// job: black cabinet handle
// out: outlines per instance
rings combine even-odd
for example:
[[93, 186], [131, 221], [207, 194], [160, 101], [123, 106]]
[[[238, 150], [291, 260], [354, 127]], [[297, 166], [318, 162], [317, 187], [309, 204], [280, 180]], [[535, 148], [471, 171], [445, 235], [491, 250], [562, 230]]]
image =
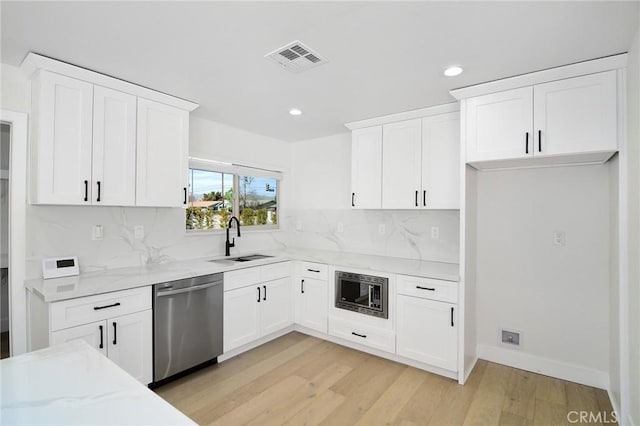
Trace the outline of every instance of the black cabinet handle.
[[183, 204], [187, 205], [187, 188], [185, 187], [183, 188], [184, 192], [184, 199]]
[[101, 201], [101, 182], [99, 181], [97, 181], [97, 188], [98, 192], [96, 201], [99, 202]]
[[528, 154], [529, 152], [529, 147], [528, 149], [529, 141], [529, 132], [526, 132], [526, 142], [525, 153]]
[[93, 308], [95, 310], [99, 310], [113, 307], [120, 306], [121, 304], [120, 302], [116, 302], [116, 303], [109, 305], [102, 306], [98, 306]]
[[419, 286], [416, 286], [417, 289], [432, 291], [435, 291], [435, 288], [431, 288]]
[[352, 197], [351, 201], [352, 207], [355, 207], [354, 199], [355, 195], [355, 193], [352, 193]]
[[104, 346], [103, 335], [103, 326], [101, 325], [99, 326], [100, 336], [100, 343], [99, 347], [101, 350]]
[[260, 303], [261, 299], [261, 291], [259, 286], [257, 287], [258, 293], [258, 297], [257, 302]]
[[304, 294], [304, 281], [306, 280], [302, 279], [301, 282], [301, 293]]
[[423, 190], [423, 206], [427, 207], [426, 206], [426, 190]]
[[353, 332], [350, 334], [363, 338], [367, 338], [367, 336], [362, 334], [358, 334], [358, 333]]
[[85, 202], [88, 201], [88, 180], [84, 180], [85, 190], [84, 200]]
[[451, 307], [451, 327], [454, 327], [454, 309], [455, 308]]
[[266, 285], [263, 285], [264, 292], [263, 301], [266, 301], [267, 299], [267, 290]]
[[415, 206], [418, 207], [418, 195], [419, 191], [417, 189], [415, 192]]
[[543, 131], [539, 130], [538, 131], [538, 144], [539, 152], [541, 152], [541, 132]]
[[113, 345], [116, 345], [117, 343], [117, 327], [116, 322], [111, 323], [113, 324], [114, 334]]
[[319, 270], [311, 269], [307, 269], [307, 271], [311, 272], [318, 273], [321, 271]]

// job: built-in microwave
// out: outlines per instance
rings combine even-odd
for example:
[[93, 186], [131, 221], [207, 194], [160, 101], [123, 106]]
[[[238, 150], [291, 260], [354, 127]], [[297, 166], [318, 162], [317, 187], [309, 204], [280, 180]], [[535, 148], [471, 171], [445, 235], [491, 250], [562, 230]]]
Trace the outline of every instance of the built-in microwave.
[[349, 310], [381, 318], [388, 318], [388, 278], [341, 271], [336, 271], [335, 276], [335, 285], [336, 289], [335, 306], [337, 308]]

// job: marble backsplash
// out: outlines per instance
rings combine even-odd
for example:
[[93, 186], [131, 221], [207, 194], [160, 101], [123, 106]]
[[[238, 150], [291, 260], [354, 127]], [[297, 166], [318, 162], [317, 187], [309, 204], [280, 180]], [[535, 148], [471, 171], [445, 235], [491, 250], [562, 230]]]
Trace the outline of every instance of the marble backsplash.
[[[41, 259], [55, 256], [78, 255], [81, 271], [85, 272], [192, 258], [224, 256], [225, 233], [186, 234], [184, 228], [184, 210], [167, 208], [138, 208], [71, 206], [46, 206], [28, 205], [27, 210], [27, 278], [41, 278]], [[446, 262], [458, 262], [459, 211], [369, 211], [347, 210], [291, 210], [281, 212], [280, 229], [275, 231], [250, 231], [245, 228], [231, 252], [235, 253], [296, 247]], [[92, 226], [102, 224], [104, 236], [102, 240], [92, 241]], [[133, 236], [136, 225], [144, 225], [144, 238], [138, 240]], [[431, 230], [434, 226], [439, 228], [439, 239], [431, 238]], [[380, 234], [380, 225], [384, 225], [384, 233]]]

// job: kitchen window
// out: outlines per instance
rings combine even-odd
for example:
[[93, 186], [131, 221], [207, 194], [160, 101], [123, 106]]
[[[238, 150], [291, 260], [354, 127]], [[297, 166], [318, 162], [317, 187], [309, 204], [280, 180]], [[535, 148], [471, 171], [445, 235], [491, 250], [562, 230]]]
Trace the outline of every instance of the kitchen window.
[[278, 193], [281, 174], [278, 172], [194, 158], [190, 158], [188, 200], [185, 215], [187, 232], [212, 231], [226, 229], [229, 219], [234, 215], [239, 219], [242, 226], [251, 229], [278, 229]]

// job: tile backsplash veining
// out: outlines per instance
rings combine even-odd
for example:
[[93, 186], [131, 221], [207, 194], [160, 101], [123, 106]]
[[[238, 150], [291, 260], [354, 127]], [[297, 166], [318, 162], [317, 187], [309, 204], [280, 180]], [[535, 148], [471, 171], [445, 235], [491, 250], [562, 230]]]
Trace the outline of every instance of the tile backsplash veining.
[[[86, 272], [196, 258], [224, 256], [225, 233], [187, 235], [184, 230], [184, 210], [177, 208], [98, 207], [90, 206], [48, 206], [28, 205], [27, 210], [27, 279], [41, 277], [41, 259], [55, 256], [78, 255], [81, 272]], [[458, 259], [459, 233], [459, 211], [366, 211], [345, 209], [341, 210], [281, 210], [281, 229], [276, 231], [244, 231], [241, 238], [236, 238], [236, 246], [231, 253], [247, 253], [253, 251], [293, 248], [315, 249], [455, 263]], [[103, 240], [93, 241], [91, 237], [92, 226], [102, 224], [104, 235]], [[144, 225], [144, 239], [135, 239], [133, 228], [138, 225]], [[433, 225], [439, 228], [439, 239], [430, 238]], [[379, 234], [379, 224], [384, 224], [385, 234]], [[339, 222], [343, 229], [339, 232]]]

